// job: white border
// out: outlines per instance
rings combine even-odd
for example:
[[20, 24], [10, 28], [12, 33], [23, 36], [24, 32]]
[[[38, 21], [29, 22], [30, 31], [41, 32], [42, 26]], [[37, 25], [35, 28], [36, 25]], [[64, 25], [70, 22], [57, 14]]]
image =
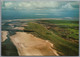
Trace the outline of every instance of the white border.
[[[1, 56], [1, 3], [2, 1], [41, 1], [41, 0], [0, 0], [0, 57], [18, 57], [18, 56]], [[80, 2], [80, 0], [44, 0], [44, 1], [77, 1]], [[79, 33], [80, 33], [80, 3], [79, 3]], [[80, 52], [79, 52], [79, 56], [57, 56], [57, 57], [80, 57]], [[46, 57], [46, 56], [36, 56], [36, 57]], [[28, 56], [19, 56], [19, 57], [28, 57]], [[56, 57], [56, 56], [47, 56], [47, 57]], [[79, 51], [80, 51], [80, 45], [79, 45]], [[80, 44], [80, 39], [79, 39], [79, 44]], [[79, 38], [80, 38], [80, 34], [79, 34]], [[35, 57], [35, 56], [32, 56], [32, 57]], [[43, 0], [42, 0], [43, 1]]]

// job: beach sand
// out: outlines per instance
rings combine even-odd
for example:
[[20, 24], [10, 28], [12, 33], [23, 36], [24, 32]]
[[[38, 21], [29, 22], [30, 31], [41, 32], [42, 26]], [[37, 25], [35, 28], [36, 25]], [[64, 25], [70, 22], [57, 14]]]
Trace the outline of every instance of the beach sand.
[[56, 50], [54, 48], [53, 50], [54, 46], [54, 45], [47, 40], [44, 40], [34, 36], [34, 35], [26, 33], [27, 32], [16, 32], [16, 34], [11, 36], [10, 37], [11, 41], [13, 42], [17, 49], [20, 56], [59, 56]]

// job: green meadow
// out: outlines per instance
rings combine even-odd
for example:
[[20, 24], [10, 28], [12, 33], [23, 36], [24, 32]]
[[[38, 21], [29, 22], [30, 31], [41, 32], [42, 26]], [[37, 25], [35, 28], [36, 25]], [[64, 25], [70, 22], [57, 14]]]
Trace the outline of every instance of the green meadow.
[[78, 30], [79, 26], [78, 21], [72, 21], [68, 20], [70, 21], [66, 20], [39, 20], [35, 22], [29, 22], [27, 27], [25, 27], [24, 31], [29, 31], [27, 32], [31, 33], [37, 37], [42, 38], [40, 39], [48, 40], [52, 43], [54, 44], [55, 48], [61, 56], [78, 56], [79, 54], [78, 55], [79, 51], [79, 46], [78, 41], [79, 43], [78, 39], [79, 41], [79, 28]]

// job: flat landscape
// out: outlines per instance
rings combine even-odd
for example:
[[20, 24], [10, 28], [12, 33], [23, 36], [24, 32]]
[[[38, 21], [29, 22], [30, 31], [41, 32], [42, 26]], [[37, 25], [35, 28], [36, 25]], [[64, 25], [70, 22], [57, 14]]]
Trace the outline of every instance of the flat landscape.
[[25, 20], [13, 20], [3, 21], [2, 24], [2, 55], [5, 56], [5, 55], [8, 56], [15, 56], [13, 55], [18, 56], [78, 56], [79, 54], [78, 55], [79, 49], [79, 24], [78, 20], [64, 20], [48, 19], [33, 19], [29, 20], [31, 19], [27, 20], [27, 19]]

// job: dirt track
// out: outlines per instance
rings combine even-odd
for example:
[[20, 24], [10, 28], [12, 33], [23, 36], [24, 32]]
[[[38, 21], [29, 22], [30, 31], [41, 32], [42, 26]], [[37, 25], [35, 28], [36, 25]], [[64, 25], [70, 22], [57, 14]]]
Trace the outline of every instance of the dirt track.
[[17, 48], [18, 52], [20, 56], [60, 56], [58, 55], [56, 50], [52, 49], [52, 47], [54, 47], [52, 43], [51, 44], [48, 40], [44, 40], [36, 37], [31, 34], [30, 34], [23, 32], [16, 32], [16, 34], [12, 36], [10, 36], [10, 38], [14, 44]]

